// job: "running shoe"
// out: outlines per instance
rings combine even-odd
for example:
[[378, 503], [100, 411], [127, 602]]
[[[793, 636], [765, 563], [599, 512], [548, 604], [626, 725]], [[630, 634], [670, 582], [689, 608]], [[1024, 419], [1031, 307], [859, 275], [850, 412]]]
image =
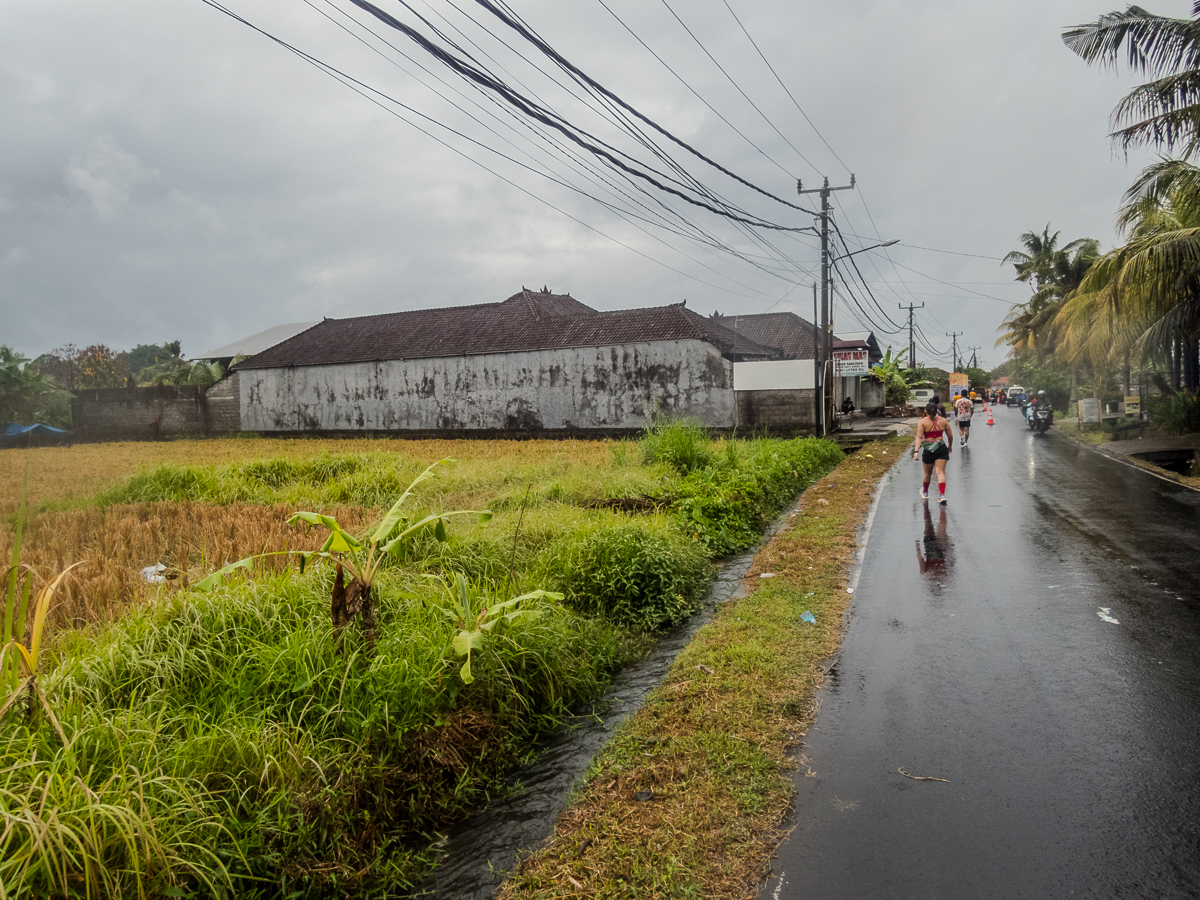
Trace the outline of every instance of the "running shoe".
[[928, 500], [928, 493], [924, 488], [919, 491], [919, 496], [924, 500]]
[[947, 500], [945, 496], [941, 496], [939, 499], [939, 504], [944, 506], [947, 504]]

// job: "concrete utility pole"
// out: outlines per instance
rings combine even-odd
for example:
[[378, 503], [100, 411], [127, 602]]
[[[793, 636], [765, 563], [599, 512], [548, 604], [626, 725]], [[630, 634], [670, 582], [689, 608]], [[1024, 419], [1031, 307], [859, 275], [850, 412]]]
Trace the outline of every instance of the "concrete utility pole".
[[827, 389], [832, 378], [825, 378], [826, 370], [831, 360], [831, 335], [829, 330], [830, 312], [830, 284], [829, 271], [830, 265], [829, 242], [829, 215], [830, 209], [829, 198], [833, 191], [855, 189], [855, 176], [851, 173], [850, 184], [845, 186], [830, 187], [828, 177], [824, 178], [822, 188], [804, 190], [801, 181], [797, 179], [797, 194], [819, 193], [821, 199], [820, 220], [821, 260], [821, 321], [820, 325], [821, 345], [819, 358], [820, 372], [818, 387], [820, 393], [821, 413], [819, 417], [819, 433], [823, 436], [825, 432], [824, 422], [828, 421], [827, 410]]
[[956, 337], [963, 334], [963, 332], [955, 332], [953, 333], [946, 333], [946, 336], [952, 336], [952, 367], [954, 371], [959, 371]]
[[971, 362], [970, 367], [975, 368], [977, 361], [976, 351], [981, 348], [978, 346], [973, 347], [969, 347], [972, 351], [972, 358]]
[[820, 329], [818, 315], [818, 285], [814, 281], [813, 286], [814, 315], [813, 320], [813, 331], [815, 362], [814, 374], [815, 378], [814, 385], [814, 413], [818, 434], [824, 434], [824, 404], [816, 401], [818, 397], [823, 396], [822, 385], [820, 375], [822, 371]]
[[915, 355], [914, 332], [913, 316], [915, 308], [923, 308], [925, 304], [923, 302], [918, 306], [911, 304], [906, 307], [902, 304], [898, 304], [899, 309], [908, 309], [909, 352], [908, 357], [910, 367], [916, 367]]

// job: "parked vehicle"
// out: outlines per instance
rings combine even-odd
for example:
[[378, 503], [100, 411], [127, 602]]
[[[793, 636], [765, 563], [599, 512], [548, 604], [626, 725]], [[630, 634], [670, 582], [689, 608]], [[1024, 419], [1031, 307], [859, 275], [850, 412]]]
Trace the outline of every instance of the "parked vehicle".
[[1019, 406], [1021, 401], [1025, 399], [1025, 389], [1021, 386], [1010, 386], [1007, 393], [1006, 404], [1009, 407]]
[[936, 395], [936, 390], [932, 388], [915, 388], [910, 391], [908, 403], [916, 407], [923, 407]]

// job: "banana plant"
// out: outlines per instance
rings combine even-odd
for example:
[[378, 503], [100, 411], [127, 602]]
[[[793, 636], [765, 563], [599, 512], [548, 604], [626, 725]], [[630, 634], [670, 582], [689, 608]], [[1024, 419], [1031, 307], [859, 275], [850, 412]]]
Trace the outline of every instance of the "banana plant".
[[[273, 555], [299, 555], [301, 572], [313, 561], [326, 560], [336, 564], [335, 582], [331, 594], [331, 614], [338, 651], [343, 649], [343, 630], [357, 615], [369, 649], [373, 647], [375, 634], [374, 603], [374, 583], [379, 570], [386, 560], [400, 558], [407, 544], [422, 530], [431, 528], [438, 542], [447, 539], [446, 525], [452, 516], [475, 515], [480, 525], [493, 517], [491, 511], [465, 510], [432, 514], [410, 523], [403, 508], [419, 484], [428, 479], [437, 477], [435, 468], [454, 462], [453, 458], [445, 458], [431, 465], [412, 482], [368, 535], [360, 538], [346, 531], [333, 516], [307, 511], [296, 512], [287, 520], [289, 524], [303, 523], [307, 530], [317, 526], [329, 531], [328, 537], [320, 549], [314, 552], [286, 551], [243, 559], [215, 571], [196, 584], [195, 590], [211, 591], [228, 575], [239, 569], [251, 571], [255, 559]], [[351, 577], [347, 584], [346, 573]]]
[[536, 609], [520, 607], [527, 601], [543, 599], [562, 601], [564, 594], [541, 590], [533, 591], [511, 599], [488, 605], [486, 595], [477, 604], [465, 576], [458, 572], [452, 584], [445, 585], [446, 603], [438, 608], [459, 629], [450, 645], [456, 655], [465, 659], [459, 673], [463, 683], [470, 684], [475, 680], [471, 670], [471, 653], [483, 650], [485, 635], [495, 632], [497, 628], [522, 619], [529, 620], [538, 618], [542, 613]]
[[[70, 745], [37, 680], [44, 628], [53, 599], [60, 586], [71, 570], [83, 563], [74, 564], [61, 572], [41, 590], [34, 604], [27, 644], [22, 633], [32, 589], [33, 574], [30, 570], [20, 574], [16, 563], [10, 573], [9, 590], [6, 603], [4, 641], [0, 649], [0, 675], [7, 697], [0, 709], [0, 720], [26, 692], [37, 697], [63, 742], [64, 746]], [[19, 585], [24, 580], [24, 590]]]
[[28, 458], [27, 457], [20, 503], [16, 518], [11, 563], [7, 573], [7, 589], [0, 640], [0, 709], [0, 719], [26, 692], [38, 698], [66, 747], [68, 742], [64, 733], [36, 679], [45, 623], [54, 595], [69, 572], [82, 563], [76, 563], [62, 572], [41, 591], [32, 605], [33, 615], [28, 628], [29, 638], [25, 639], [27, 618], [31, 607], [34, 573], [29, 567], [21, 564], [20, 558], [27, 513]]

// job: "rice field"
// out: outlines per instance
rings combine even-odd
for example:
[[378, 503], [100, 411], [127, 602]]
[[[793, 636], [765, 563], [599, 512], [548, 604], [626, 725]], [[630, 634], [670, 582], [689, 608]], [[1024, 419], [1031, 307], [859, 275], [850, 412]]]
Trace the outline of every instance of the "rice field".
[[375, 439], [299, 439], [225, 438], [163, 442], [125, 442], [40, 448], [0, 450], [0, 518], [15, 512], [21, 497], [23, 468], [29, 459], [29, 505], [78, 503], [140, 472], [162, 465], [212, 467], [258, 460], [304, 460], [324, 455], [378, 453], [392, 454], [401, 459], [432, 461], [450, 456], [459, 460], [458, 476], [494, 466], [507, 470], [529, 463], [568, 468], [604, 465], [611, 457], [610, 442], [584, 441], [470, 441]]
[[[220, 439], [168, 443], [122, 443], [0, 451], [0, 559], [11, 557], [15, 517], [27, 462], [31, 517], [24, 540], [22, 562], [48, 573], [80, 561], [85, 563], [64, 587], [63, 600], [52, 613], [52, 624], [105, 622], [126, 606], [150, 601], [195, 582], [209, 570], [252, 554], [316, 549], [324, 538], [284, 523], [297, 508], [331, 513], [349, 530], [363, 530], [430, 460], [452, 456], [457, 460], [420, 498], [426, 511], [490, 508], [499, 511], [547, 502], [583, 507], [611, 498], [661, 491], [666, 473], [639, 466], [637, 452], [620, 443], [590, 442], [437, 441]], [[164, 581], [147, 581], [142, 570], [162, 565]], [[277, 557], [267, 566], [281, 572], [289, 562]], [[493, 532], [506, 527], [503, 515]]]
[[[44, 713], [31, 694], [0, 717], [0, 896], [392, 897], [420, 882], [433, 863], [439, 832], [480, 805], [563, 717], [599, 694], [614, 672], [642, 653], [655, 632], [691, 614], [717, 555], [749, 545], [776, 510], [842, 458], [835, 446], [815, 440], [712, 441], [677, 422], [638, 442], [242, 440], [84, 446], [0, 452], [0, 552], [12, 554], [26, 462], [29, 510], [19, 556], [41, 583], [77, 561], [49, 615], [49, 649], [35, 675], [49, 702]], [[332, 517], [347, 534], [364, 536], [425, 466], [448, 456], [458, 460], [418, 486], [389, 535], [425, 518], [487, 508], [493, 517], [452, 516], [419, 529], [383, 557], [344, 544], [337, 570], [312, 556], [308, 568], [296, 564], [330, 536], [326, 528], [286, 524], [297, 509]], [[272, 555], [209, 585], [206, 577], [226, 563], [267, 553]], [[0, 664], [0, 693], [12, 691], [21, 674]], [[360, 576], [372, 558], [377, 569], [368, 592]]]

